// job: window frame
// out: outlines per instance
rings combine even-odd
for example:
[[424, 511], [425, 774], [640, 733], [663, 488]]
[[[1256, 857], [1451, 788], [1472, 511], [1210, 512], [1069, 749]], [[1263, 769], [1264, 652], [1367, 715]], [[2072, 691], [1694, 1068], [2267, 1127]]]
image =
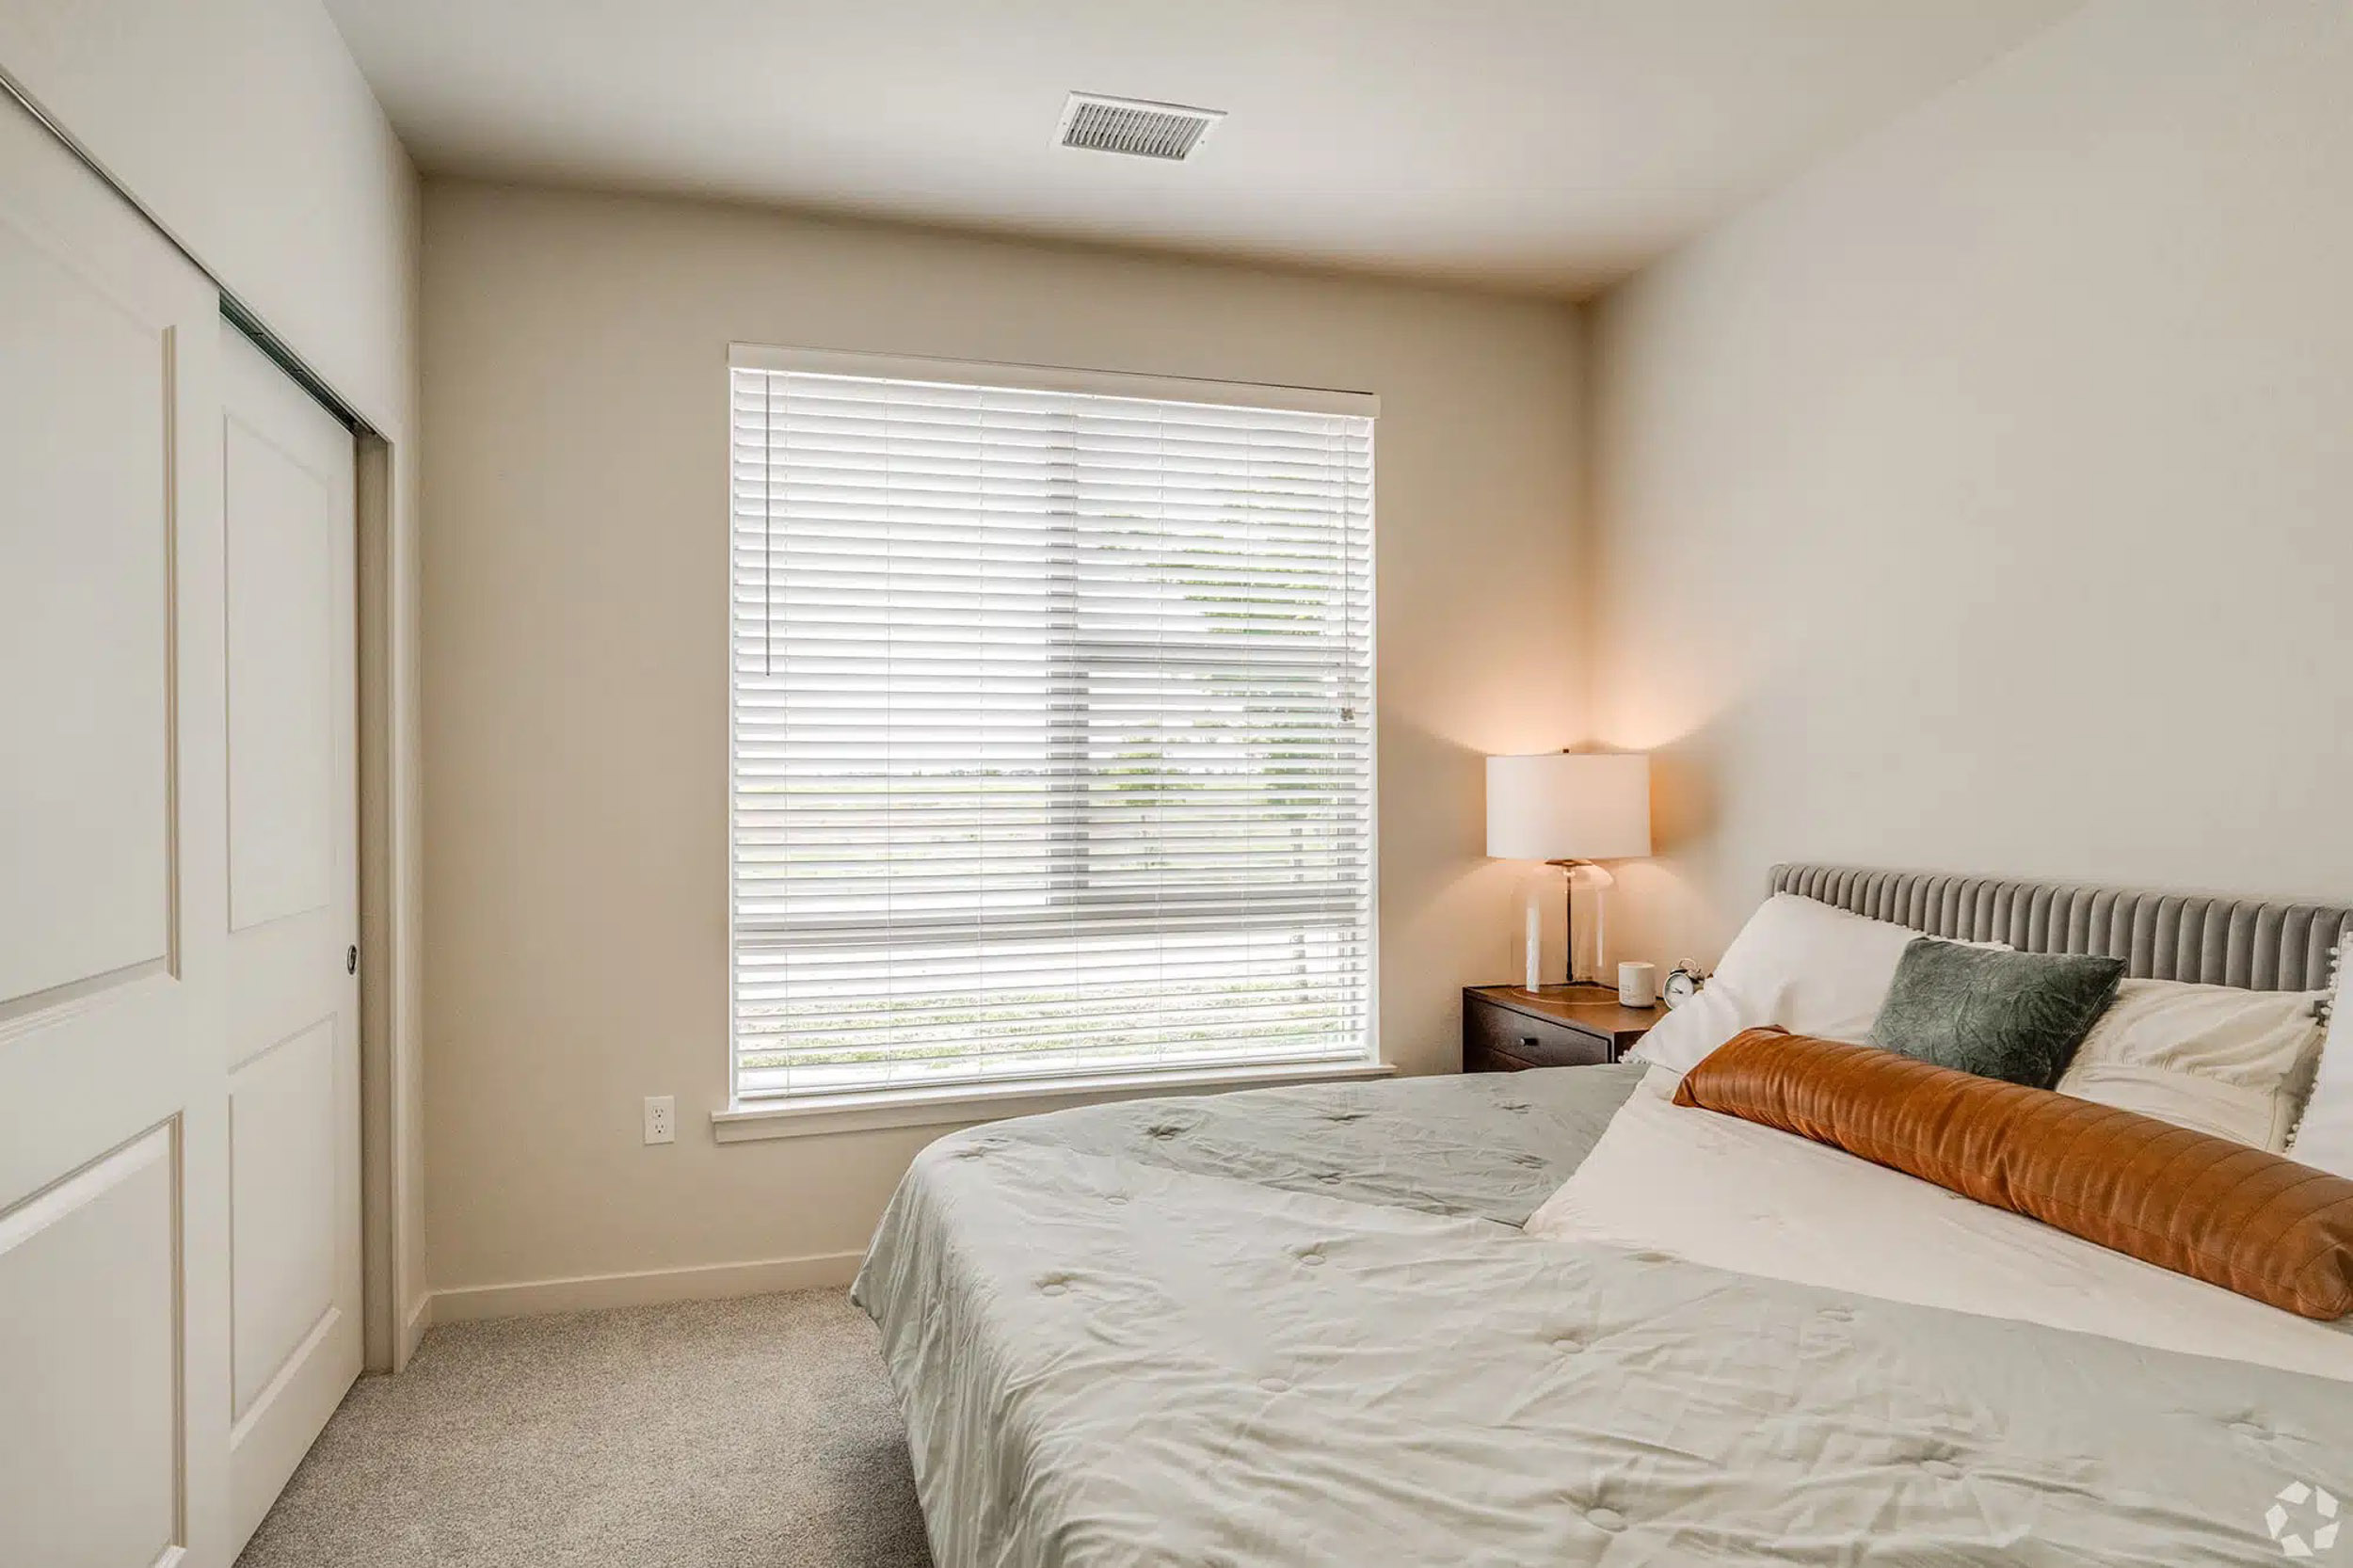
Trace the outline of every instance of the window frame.
[[[728, 727], [725, 873], [727, 998], [723, 1038], [728, 1078], [727, 1108], [712, 1114], [718, 1142], [986, 1119], [1107, 1099], [1251, 1085], [1389, 1076], [1380, 1047], [1381, 953], [1379, 737], [1378, 435], [1366, 512], [1372, 538], [1367, 592], [1367, 908], [1366, 1021], [1359, 1053], [1345, 1060], [1298, 1064], [1201, 1064], [1145, 1072], [1073, 1073], [1000, 1082], [881, 1087], [796, 1095], [744, 1095], [736, 1033], [738, 1016], [735, 757], [738, 741], [733, 632], [723, 634]], [[733, 343], [719, 382], [724, 392], [738, 369], [1144, 399], [1378, 419], [1380, 399], [1373, 393], [1331, 389], [1235, 382], [1052, 366]], [[721, 626], [732, 629], [734, 495], [730, 479], [722, 516]], [[731, 415], [722, 414], [722, 470], [730, 466]]]

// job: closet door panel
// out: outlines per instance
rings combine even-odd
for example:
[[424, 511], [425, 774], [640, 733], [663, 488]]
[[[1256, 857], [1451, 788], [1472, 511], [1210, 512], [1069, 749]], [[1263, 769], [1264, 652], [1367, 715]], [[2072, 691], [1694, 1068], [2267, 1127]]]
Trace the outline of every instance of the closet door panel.
[[0, 1520], [9, 1562], [72, 1565], [152, 1564], [168, 1557], [180, 1540], [177, 1340], [181, 1332], [172, 1259], [178, 1225], [175, 1130], [165, 1125], [109, 1154], [0, 1220], [0, 1367], [9, 1369], [8, 1414], [0, 1434]]
[[358, 985], [349, 962], [357, 933], [355, 448], [351, 434], [237, 332], [224, 327], [221, 336], [229, 781], [227, 964], [232, 1160], [232, 1430], [231, 1436], [232, 1538], [241, 1544], [264, 1515], [360, 1371], [361, 1350], [359, 1160]]
[[0, 776], [0, 1003], [19, 1007], [60, 987], [86, 987], [164, 963], [170, 940], [170, 628], [172, 323], [144, 312], [110, 279], [24, 213], [0, 228], [0, 322], [8, 352], [0, 383], [0, 473], [7, 474], [8, 526], [0, 532], [0, 714], [5, 714], [8, 764]]
[[225, 770], [217, 297], [204, 277], [11, 102], [0, 101], [0, 1561], [60, 1568], [224, 1568], [228, 1560], [228, 1109], [225, 1064]]
[[234, 1416], [245, 1424], [317, 1335], [328, 1329], [339, 1304], [339, 1128], [344, 1112], [336, 1023], [331, 1017], [280, 1042], [239, 1068], [232, 1078], [232, 1200]]
[[[229, 582], [228, 644], [230, 794], [229, 872], [232, 930], [241, 932], [326, 906], [334, 894], [337, 705], [336, 523], [348, 533], [351, 503], [347, 434], [328, 424], [344, 454], [342, 473], [316, 472], [232, 406], [224, 420]], [[248, 379], [240, 363], [232, 368], [232, 393]], [[254, 351], [241, 342], [226, 345], [239, 360]], [[274, 367], [260, 367], [250, 374], [278, 376]]]

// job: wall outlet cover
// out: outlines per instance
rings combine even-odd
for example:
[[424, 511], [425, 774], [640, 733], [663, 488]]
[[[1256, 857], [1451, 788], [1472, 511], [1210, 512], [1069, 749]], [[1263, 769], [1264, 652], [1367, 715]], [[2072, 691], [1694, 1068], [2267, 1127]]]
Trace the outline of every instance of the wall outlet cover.
[[649, 1145], [674, 1143], [676, 1127], [674, 1096], [646, 1096], [643, 1113], [644, 1143]]

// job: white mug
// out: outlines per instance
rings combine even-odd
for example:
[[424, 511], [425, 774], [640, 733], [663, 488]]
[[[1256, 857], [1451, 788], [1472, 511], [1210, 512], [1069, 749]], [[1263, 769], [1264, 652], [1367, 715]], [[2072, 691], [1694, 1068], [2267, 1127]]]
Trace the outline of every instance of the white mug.
[[1631, 1010], [1652, 1007], [1656, 1000], [1656, 967], [1648, 962], [1628, 961], [1620, 963], [1618, 990], [1620, 1004]]

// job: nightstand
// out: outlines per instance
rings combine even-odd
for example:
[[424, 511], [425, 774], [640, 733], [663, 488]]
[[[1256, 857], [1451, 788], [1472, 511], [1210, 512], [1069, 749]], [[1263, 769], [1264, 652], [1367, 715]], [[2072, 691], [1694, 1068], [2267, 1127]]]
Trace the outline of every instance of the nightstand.
[[1630, 1009], [1620, 1006], [1614, 988], [1581, 983], [1575, 985], [1547, 985], [1534, 992], [1519, 986], [1465, 987], [1463, 1005], [1463, 1069], [1466, 1072], [1513, 1071], [1526, 1068], [1604, 1064], [1618, 1061], [1663, 1015], [1662, 1008]]

